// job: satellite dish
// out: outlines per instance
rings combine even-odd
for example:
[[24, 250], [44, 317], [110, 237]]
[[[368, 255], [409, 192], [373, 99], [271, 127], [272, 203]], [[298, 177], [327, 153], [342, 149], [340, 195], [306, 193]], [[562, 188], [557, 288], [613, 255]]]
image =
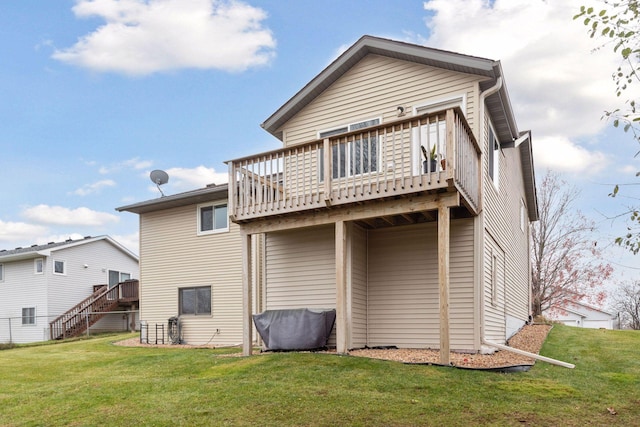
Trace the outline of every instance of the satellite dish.
[[165, 184], [169, 181], [169, 177], [167, 173], [165, 171], [161, 170], [153, 170], [150, 174], [150, 178], [152, 182], [156, 185], [162, 196], [165, 196], [160, 187], [161, 185]]

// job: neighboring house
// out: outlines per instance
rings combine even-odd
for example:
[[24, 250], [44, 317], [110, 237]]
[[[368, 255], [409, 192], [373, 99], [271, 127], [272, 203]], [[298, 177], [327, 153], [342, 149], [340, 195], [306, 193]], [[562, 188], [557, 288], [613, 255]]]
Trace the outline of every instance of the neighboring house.
[[562, 323], [566, 325], [587, 328], [596, 328], [613, 329], [617, 319], [615, 315], [609, 312], [582, 302], [574, 301], [566, 301], [561, 304], [555, 305], [542, 313], [548, 319]]
[[[98, 236], [75, 240], [0, 251], [0, 342], [27, 343], [51, 339], [50, 322], [94, 293], [94, 287], [98, 285], [116, 286], [119, 282], [138, 277], [138, 257], [108, 236]], [[124, 330], [128, 328], [127, 317], [120, 313], [105, 316], [93, 328], [98, 329], [107, 329]]]
[[168, 318], [179, 315], [182, 341], [191, 344], [239, 345], [242, 341], [242, 256], [239, 226], [228, 221], [227, 204], [228, 189], [226, 184], [213, 186], [117, 208], [117, 210], [140, 214], [140, 320], [148, 325], [148, 339], [153, 342], [157, 339], [167, 339]]
[[243, 354], [250, 354], [255, 340], [250, 315], [260, 311], [303, 308], [336, 310], [336, 324], [330, 343], [341, 353], [353, 348], [383, 346], [441, 349], [441, 361], [448, 364], [449, 350], [476, 352], [488, 350], [487, 341], [503, 343], [530, 319], [529, 226], [538, 216], [530, 133], [518, 131], [499, 62], [365, 35], [261, 124], [263, 128], [283, 142], [281, 149], [228, 161], [230, 186], [212, 187], [118, 208], [140, 214], [141, 294], [141, 319], [158, 324], [179, 313], [186, 342], [243, 343]]

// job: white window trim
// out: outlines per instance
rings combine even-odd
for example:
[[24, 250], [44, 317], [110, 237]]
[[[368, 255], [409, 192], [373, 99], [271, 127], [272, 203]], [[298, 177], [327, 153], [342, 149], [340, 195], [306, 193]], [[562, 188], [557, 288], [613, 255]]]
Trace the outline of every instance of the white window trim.
[[[52, 273], [55, 275], [63, 276], [67, 274], [66, 261], [64, 260], [54, 259], [52, 263]], [[63, 265], [63, 272], [61, 273], [56, 272], [55, 270], [56, 264], [57, 262], [61, 262]]]
[[[33, 307], [22, 307], [21, 312], [21, 326], [26, 327], [33, 327], [37, 326], [37, 310], [35, 306]], [[23, 310], [26, 309], [33, 309], [33, 323], [24, 323], [25, 315], [24, 317]]]
[[[45, 274], [44, 273], [45, 265], [44, 258], [38, 258], [34, 259], [34, 274], [39, 275]], [[37, 265], [39, 260], [41, 263], [41, 271], [38, 271]]]
[[[353, 141], [347, 142], [345, 150], [345, 176], [333, 177], [330, 179], [337, 180], [346, 179], [355, 176], [365, 176], [369, 174], [374, 174], [379, 173], [381, 169], [382, 147], [382, 143], [383, 135], [376, 135], [376, 145], [377, 153], [376, 160], [376, 171], [361, 172], [356, 174], [351, 174], [351, 148]], [[322, 134], [342, 129], [346, 129], [344, 131], [325, 137], [330, 138], [338, 135], [356, 130], [361, 130], [365, 133], [367, 128], [382, 124], [382, 116], [371, 118], [322, 130], [318, 131], [317, 134], [318, 139], [323, 139]], [[319, 182], [324, 182], [324, 177], [321, 175], [324, 173], [324, 169], [319, 168], [323, 165], [323, 149], [321, 148], [318, 152], [318, 158], [317, 162], [318, 166], [318, 172]], [[377, 121], [377, 124], [356, 129], [351, 129], [354, 126], [371, 121]]]
[[440, 111], [459, 106], [465, 116], [466, 116], [466, 94], [459, 94], [450, 97], [446, 97], [433, 100], [418, 104], [413, 107], [413, 114], [418, 115]]
[[377, 124], [365, 127], [360, 129], [365, 129], [372, 126], [377, 126], [383, 123], [382, 116], [377, 116], [379, 117], [374, 117], [346, 124], [337, 125], [330, 128], [324, 129], [317, 132], [317, 139], [323, 139], [322, 134], [346, 128], [343, 132], [337, 133], [328, 137], [332, 137], [340, 134], [341, 133], [346, 133], [352, 131], [352, 127], [366, 122], [378, 120]]
[[4, 282], [5, 280], [5, 273], [4, 264], [0, 263], [0, 282]]
[[[227, 211], [227, 223], [226, 228], [222, 228], [218, 229], [214, 228], [210, 230], [202, 231], [201, 228], [201, 209], [207, 207], [213, 207], [215, 212], [215, 206], [227, 206], [227, 210], [228, 208], [228, 204], [226, 200], [225, 201], [205, 203], [197, 205], [197, 213], [196, 211], [197, 219], [197, 236], [206, 235], [217, 234], [229, 232], [229, 223], [228, 210]], [[214, 226], [215, 228], [215, 216], [214, 218]]]
[[[178, 288], [178, 312], [180, 316], [199, 317], [207, 316], [212, 317], [213, 315], [213, 290], [211, 285], [205, 285], [203, 286], [187, 286]], [[196, 313], [182, 313], [182, 291], [187, 290], [196, 290], [202, 288], [209, 288], [210, 300], [210, 313], [204, 313], [200, 314]], [[197, 299], [195, 303], [197, 307]]]
[[[492, 151], [493, 161], [493, 165], [487, 165], [493, 167], [493, 170], [489, 170], [489, 177], [492, 182], [495, 189], [499, 192], [500, 186], [500, 159], [502, 151], [495, 129], [489, 120], [489, 128], [493, 134], [495, 140], [497, 144], [497, 151], [494, 147], [492, 141], [488, 141], [488, 148], [491, 153]], [[487, 136], [489, 136], [491, 132], [487, 132]]]
[[526, 231], [526, 210], [525, 203], [523, 199], [521, 199], [520, 202], [520, 227], [522, 232], [525, 233]]

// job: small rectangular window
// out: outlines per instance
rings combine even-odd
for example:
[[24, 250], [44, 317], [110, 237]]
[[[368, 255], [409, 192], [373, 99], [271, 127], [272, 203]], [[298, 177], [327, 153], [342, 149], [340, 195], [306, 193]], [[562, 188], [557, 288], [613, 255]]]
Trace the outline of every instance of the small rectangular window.
[[207, 234], [224, 231], [228, 231], [228, 215], [227, 204], [209, 204], [207, 205], [200, 205], [198, 208], [198, 234]]
[[4, 280], [4, 265], [2, 264], [0, 264], [0, 282], [3, 282]]
[[201, 287], [179, 288], [179, 311], [180, 315], [211, 315], [211, 286], [204, 286], [206, 287]]
[[498, 141], [492, 126], [490, 124], [489, 129], [489, 141], [488, 160], [489, 162], [488, 169], [490, 177], [492, 180], [496, 189], [499, 189], [499, 175], [500, 145]]
[[44, 270], [44, 260], [41, 258], [39, 258], [34, 260], [34, 270], [35, 274], [43, 274]]
[[527, 219], [526, 218], [526, 209], [524, 201], [521, 198], [520, 205], [520, 226], [522, 233], [526, 232], [526, 223]]
[[22, 308], [22, 325], [35, 325], [35, 307], [28, 307], [26, 308]]
[[66, 273], [66, 269], [65, 262], [63, 261], [58, 260], [54, 260], [53, 265], [53, 273], [56, 274], [61, 275], [65, 275]]
[[491, 301], [494, 306], [497, 304], [497, 299], [498, 277], [498, 259], [497, 255], [492, 253], [491, 260]]

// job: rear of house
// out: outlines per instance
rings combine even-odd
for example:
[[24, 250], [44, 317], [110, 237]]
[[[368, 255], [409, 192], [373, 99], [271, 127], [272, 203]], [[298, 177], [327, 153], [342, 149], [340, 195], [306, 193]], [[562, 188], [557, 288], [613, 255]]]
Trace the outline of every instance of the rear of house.
[[[538, 219], [530, 135], [517, 129], [499, 62], [365, 36], [323, 71], [262, 124], [265, 129], [284, 142], [282, 149], [229, 161], [231, 181], [239, 184], [230, 187], [230, 214], [244, 236], [264, 235], [264, 291], [259, 300], [265, 310], [303, 307], [337, 309], [335, 344], [339, 351], [365, 346], [388, 346], [449, 349], [463, 351], [482, 351], [484, 340], [503, 342], [529, 320], [529, 222]], [[245, 324], [250, 323], [251, 308], [245, 305]], [[252, 250], [250, 239], [245, 241], [244, 253]], [[245, 350], [250, 351], [249, 339], [245, 337]], [[245, 301], [254, 301], [256, 296], [248, 294]]]
[[169, 316], [180, 316], [183, 340], [190, 343], [241, 344], [248, 355], [256, 342], [251, 315], [261, 311], [303, 308], [336, 310], [336, 324], [328, 343], [342, 353], [354, 348], [381, 346], [440, 349], [442, 361], [447, 364], [449, 350], [476, 352], [487, 350], [485, 341], [503, 342], [528, 321], [530, 304], [529, 223], [538, 219], [530, 133], [517, 130], [500, 62], [368, 36], [364, 36], [275, 112], [261, 126], [282, 142], [283, 148], [229, 161], [229, 186], [214, 186], [117, 209], [140, 214], [141, 280], [141, 310], [153, 340], [154, 326], [166, 323]]

